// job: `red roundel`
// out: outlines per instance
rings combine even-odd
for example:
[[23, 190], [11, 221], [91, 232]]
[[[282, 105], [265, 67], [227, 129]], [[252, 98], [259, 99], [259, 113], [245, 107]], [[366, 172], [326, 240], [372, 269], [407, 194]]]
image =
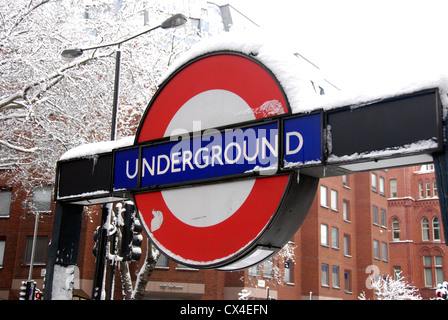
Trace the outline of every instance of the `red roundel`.
[[[275, 176], [209, 184], [185, 188], [135, 194], [134, 199], [148, 234], [156, 245], [169, 257], [183, 264], [199, 267], [209, 267], [220, 266], [235, 260], [261, 235], [275, 214], [284, 195], [289, 179], [289, 175]], [[285, 95], [274, 77], [263, 65], [246, 55], [228, 52], [218, 52], [192, 60], [173, 73], [167, 81], [163, 84], [150, 103], [142, 119], [136, 137], [136, 143], [147, 141], [169, 136], [177, 130], [195, 131], [225, 126], [290, 112]]]

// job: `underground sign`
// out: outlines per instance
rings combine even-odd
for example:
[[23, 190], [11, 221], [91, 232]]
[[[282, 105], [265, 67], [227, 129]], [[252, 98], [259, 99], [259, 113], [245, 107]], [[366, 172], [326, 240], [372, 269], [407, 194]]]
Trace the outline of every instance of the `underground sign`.
[[[155, 245], [168, 257], [180, 263], [191, 267], [230, 270], [245, 268], [261, 261], [281, 249], [292, 237], [305, 217], [316, 191], [318, 179], [300, 175], [292, 170], [279, 173], [279, 162], [289, 157], [293, 160], [303, 149], [307, 138], [293, 130], [283, 136], [275, 116], [291, 113], [285, 94], [275, 77], [264, 65], [250, 56], [234, 52], [214, 52], [193, 59], [176, 70], [160, 87], [146, 109], [137, 132], [134, 145], [143, 147], [123, 151], [115, 154], [116, 165], [122, 163], [121, 176], [115, 173], [115, 189], [141, 187], [134, 194], [134, 200], [147, 233]], [[316, 136], [318, 149], [311, 152], [313, 157], [320, 157], [320, 114], [311, 120]], [[178, 187], [158, 190], [156, 186], [164, 184]], [[299, 126], [292, 121], [304, 121], [291, 118], [291, 125], [295, 128]], [[279, 147], [286, 158], [278, 159]], [[184, 184], [197, 179], [204, 183]], [[289, 125], [286, 120], [282, 124], [285, 128]]]

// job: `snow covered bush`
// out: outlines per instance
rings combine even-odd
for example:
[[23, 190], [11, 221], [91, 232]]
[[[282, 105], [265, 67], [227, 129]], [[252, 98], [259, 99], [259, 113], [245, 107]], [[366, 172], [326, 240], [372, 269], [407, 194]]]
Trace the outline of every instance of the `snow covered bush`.
[[[377, 277], [376, 279], [371, 275], [372, 284], [372, 288], [374, 291], [375, 296], [377, 300], [422, 300], [418, 289], [408, 284], [401, 275], [401, 273], [398, 273], [396, 279], [389, 275], [385, 277]], [[368, 300], [365, 293], [366, 292], [362, 292], [358, 298], [360, 300]]]

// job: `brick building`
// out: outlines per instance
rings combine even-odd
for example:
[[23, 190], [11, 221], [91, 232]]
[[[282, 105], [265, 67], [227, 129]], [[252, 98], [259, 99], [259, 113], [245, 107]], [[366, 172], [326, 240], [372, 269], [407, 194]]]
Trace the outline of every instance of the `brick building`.
[[[308, 216], [289, 244], [294, 250], [294, 258], [275, 256], [261, 264], [242, 271], [228, 272], [192, 269], [178, 264], [161, 256], [146, 288], [145, 299], [237, 299], [240, 292], [244, 289], [251, 291], [251, 298], [264, 299], [268, 296], [277, 299], [356, 299], [364, 290], [371, 299], [374, 293], [365, 286], [370, 274], [379, 276], [401, 271], [408, 282], [419, 288], [423, 298], [433, 297], [435, 285], [448, 277], [445, 266], [448, 262], [445, 251], [434, 171], [431, 166], [418, 166], [355, 174], [347, 176], [322, 179]], [[18, 299], [21, 282], [29, 277], [31, 254], [31, 248], [35, 227], [35, 213], [39, 211], [35, 260], [31, 278], [37, 281], [38, 287], [42, 289], [45, 275], [47, 248], [51, 239], [54, 207], [51, 201], [51, 186], [25, 191], [21, 185], [8, 186], [8, 170], [0, 170], [0, 299]], [[75, 272], [74, 295], [77, 299], [89, 299], [91, 294], [95, 263], [92, 253], [94, 231], [99, 224], [101, 212], [99, 206], [85, 208], [83, 219], [78, 261]], [[257, 26], [240, 15], [238, 11], [227, 5], [215, 9], [220, 12], [224, 29], [242, 19], [246, 27]], [[204, 35], [213, 33], [209, 21], [194, 19]], [[121, 299], [121, 284], [117, 278], [114, 294], [115, 299]], [[144, 263], [142, 259], [133, 266], [135, 272]], [[216, 7], [211, 2], [208, 6]], [[208, 11], [200, 10], [201, 14]]]
[[[375, 171], [325, 179], [321, 180], [319, 190], [309, 214], [300, 230], [302, 251], [301, 261], [302, 265], [302, 298], [312, 295], [319, 299], [333, 298], [342, 299], [357, 299], [358, 295], [367, 288], [365, 284], [369, 270], [374, 270], [380, 274], [389, 274], [388, 253], [388, 241], [386, 221], [387, 200], [385, 196], [384, 184], [386, 173], [382, 171]], [[376, 181], [376, 188], [371, 184]]]
[[[309, 213], [302, 226], [291, 240], [290, 247], [294, 249], [294, 256], [287, 258], [278, 255], [257, 266], [241, 271], [228, 272], [192, 269], [161, 256], [146, 288], [145, 299], [237, 299], [242, 289], [251, 291], [251, 298], [264, 299], [268, 296], [277, 299], [356, 299], [364, 291], [370, 299], [374, 294], [366, 285], [369, 275], [383, 276], [401, 272], [407, 281], [418, 288], [422, 297], [428, 299], [434, 297], [434, 287], [448, 277], [445, 266], [448, 262], [445, 252], [446, 247], [443, 235], [433, 165], [426, 165], [352, 174], [347, 176], [321, 179], [317, 193]], [[43, 288], [47, 248], [51, 238], [53, 212], [50, 189], [36, 188], [28, 198], [20, 186], [7, 186], [4, 179], [0, 185], [1, 214], [0, 221], [0, 299], [18, 299], [21, 282], [28, 279], [30, 267], [31, 248], [35, 225], [35, 212], [39, 212], [36, 252], [32, 275], [39, 288]], [[100, 221], [100, 207], [86, 207], [84, 215], [78, 262], [75, 275], [74, 298], [89, 299], [91, 294], [95, 263], [92, 253], [93, 233]], [[117, 278], [114, 299], [121, 299], [121, 284]], [[134, 264], [133, 275], [143, 263], [143, 258]]]
[[434, 287], [448, 278], [446, 267], [448, 262], [446, 252], [447, 248], [442, 230], [440, 209], [433, 164], [417, 167], [411, 167], [395, 169], [388, 172], [389, 185], [388, 214], [389, 237], [390, 243], [391, 267], [394, 272], [400, 272], [417, 287], [424, 298], [434, 297]]

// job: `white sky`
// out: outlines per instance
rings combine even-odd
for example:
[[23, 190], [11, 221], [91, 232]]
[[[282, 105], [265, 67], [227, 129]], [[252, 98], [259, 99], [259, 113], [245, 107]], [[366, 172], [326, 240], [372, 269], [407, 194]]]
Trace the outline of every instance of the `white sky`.
[[357, 0], [218, 0], [214, 3], [223, 4], [229, 3], [264, 28], [279, 35], [295, 46], [295, 50], [320, 67], [328, 79], [343, 89], [361, 88], [385, 81], [395, 76], [401, 76], [434, 66], [447, 65], [448, 53], [448, 0], [377, 0], [371, 1]]

